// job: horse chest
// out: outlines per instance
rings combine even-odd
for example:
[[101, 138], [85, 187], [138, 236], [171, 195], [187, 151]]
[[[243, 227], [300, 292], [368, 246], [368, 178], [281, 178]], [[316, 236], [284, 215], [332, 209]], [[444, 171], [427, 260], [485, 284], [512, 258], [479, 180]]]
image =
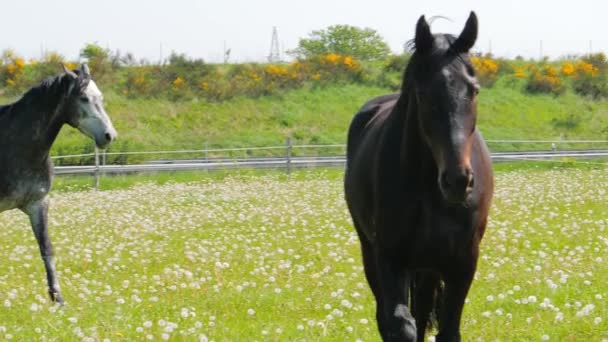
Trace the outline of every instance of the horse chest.
[[425, 210], [418, 206], [406, 206], [402, 207], [399, 217], [392, 220], [393, 224], [383, 225], [383, 227], [376, 227], [377, 237], [375, 244], [384, 248], [392, 250], [394, 254], [402, 256], [404, 262], [413, 268], [434, 268], [467, 254], [472, 241], [475, 229], [475, 222], [473, 214], [464, 209], [458, 210], [448, 210], [437, 208], [430, 210]]

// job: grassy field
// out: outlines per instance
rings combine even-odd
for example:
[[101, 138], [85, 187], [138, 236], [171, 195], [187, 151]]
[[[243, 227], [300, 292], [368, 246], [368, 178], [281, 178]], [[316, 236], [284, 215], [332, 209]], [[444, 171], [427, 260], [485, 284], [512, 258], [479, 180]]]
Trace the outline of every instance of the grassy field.
[[[143, 183], [128, 177], [102, 180], [109, 190], [95, 193], [81, 190], [90, 179], [60, 179], [53, 195], [50, 222], [58, 260], [58, 270], [67, 306], [59, 308], [47, 302], [42, 262], [25, 216], [15, 211], [0, 214], [0, 292], [4, 295], [0, 320], [0, 340], [183, 340], [332, 341], [379, 340], [375, 327], [373, 299], [363, 276], [357, 240], [343, 201], [340, 169], [319, 171], [299, 171], [289, 177], [279, 172], [261, 174], [254, 172], [226, 173], [187, 173], [174, 177], [151, 177]], [[606, 214], [608, 177], [604, 169], [540, 168], [497, 172], [496, 195], [477, 276], [464, 313], [463, 330], [465, 340], [553, 341], [608, 341], [608, 235]]]
[[[282, 145], [288, 136], [292, 137], [295, 144], [310, 143], [315, 144], [344, 143], [348, 126], [354, 114], [366, 100], [381, 94], [389, 93], [389, 89], [353, 84], [288, 91], [279, 96], [262, 97], [258, 99], [238, 98], [220, 103], [210, 103], [203, 101], [187, 101], [175, 102], [159, 99], [144, 99], [130, 100], [111, 92], [106, 92], [106, 108], [119, 132], [119, 139], [110, 147], [110, 151], [141, 151], [213, 148]], [[608, 101], [593, 101], [576, 95], [570, 91], [557, 98], [550, 95], [528, 95], [521, 90], [522, 84], [509, 84], [506, 79], [501, 79], [494, 87], [481, 91], [479, 107], [479, 126], [486, 139], [605, 139], [608, 126]], [[55, 155], [75, 154], [92, 151], [93, 143], [76, 130], [66, 127], [62, 132], [52, 151]], [[529, 146], [490, 144], [493, 150], [528, 148], [549, 148], [548, 144]], [[564, 128], [569, 122], [575, 124], [570, 128]], [[151, 156], [158, 159], [167, 156]], [[3, 103], [9, 99], [0, 99]]]

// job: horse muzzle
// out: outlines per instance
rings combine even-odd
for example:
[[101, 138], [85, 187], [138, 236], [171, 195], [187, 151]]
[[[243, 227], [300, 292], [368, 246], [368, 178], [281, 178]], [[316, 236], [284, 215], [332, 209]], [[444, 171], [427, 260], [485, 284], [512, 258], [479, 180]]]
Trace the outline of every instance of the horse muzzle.
[[473, 190], [474, 184], [474, 175], [471, 169], [467, 167], [468, 168], [460, 168], [453, 170], [446, 170], [441, 173], [439, 179], [439, 187], [445, 200], [453, 204], [460, 204], [466, 201]]

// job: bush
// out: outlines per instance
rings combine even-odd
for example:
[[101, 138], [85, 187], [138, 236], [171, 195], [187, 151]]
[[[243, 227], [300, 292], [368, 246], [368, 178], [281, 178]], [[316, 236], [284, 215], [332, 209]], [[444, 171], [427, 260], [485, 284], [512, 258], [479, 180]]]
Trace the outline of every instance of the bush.
[[402, 81], [403, 74], [411, 56], [412, 55], [406, 54], [400, 55], [393, 55], [389, 57], [384, 66], [379, 76], [377, 81], [377, 85], [388, 88], [394, 91], [400, 90]]
[[499, 67], [497, 63], [489, 57], [480, 57], [474, 56], [470, 58], [475, 69], [477, 74], [477, 78], [479, 82], [482, 87], [492, 87], [496, 82], [498, 78]]
[[299, 62], [304, 65], [303, 69], [307, 78], [318, 84], [325, 84], [339, 82], [355, 82], [361, 80], [361, 65], [354, 57], [330, 53], [330, 54], [312, 57]]
[[552, 94], [556, 96], [563, 94], [565, 90], [565, 86], [562, 80], [558, 76], [557, 69], [550, 65], [544, 65], [539, 67], [535, 66], [530, 66], [529, 74], [525, 88], [527, 92], [535, 94], [540, 93]]
[[26, 64], [24, 59], [16, 54], [11, 50], [5, 50], [0, 59], [0, 83], [4, 88], [5, 92], [10, 95], [15, 95], [25, 91], [27, 84], [24, 74]]
[[576, 93], [585, 96], [589, 96], [595, 99], [605, 98], [608, 97], [608, 87], [606, 77], [607, 63], [605, 54], [596, 54], [585, 57], [575, 63], [567, 62], [562, 65], [562, 74], [572, 78], [572, 87]]

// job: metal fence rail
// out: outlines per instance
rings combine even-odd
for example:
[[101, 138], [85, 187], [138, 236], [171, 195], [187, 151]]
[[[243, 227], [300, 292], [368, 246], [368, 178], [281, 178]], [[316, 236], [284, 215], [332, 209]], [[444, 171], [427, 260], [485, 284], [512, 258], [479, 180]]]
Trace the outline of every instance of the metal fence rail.
[[[345, 156], [317, 156], [313, 157], [301, 157], [243, 158], [227, 159], [223, 158], [202, 160], [193, 159], [189, 160], [162, 160], [150, 162], [145, 164], [125, 165], [111, 165], [55, 166], [55, 174], [92, 174], [98, 172], [109, 174], [166, 171], [201, 170], [211, 170], [233, 168], [295, 168], [329, 166], [343, 166], [346, 160]], [[491, 153], [492, 160], [496, 162], [527, 160], [542, 160], [566, 158], [588, 159], [599, 158], [608, 158], [608, 150], [591, 150], [587, 151], [560, 152], [544, 151], [535, 151], [522, 153], [518, 152]]]
[[[254, 168], [259, 169], [282, 168], [289, 172], [295, 168], [326, 167], [330, 166], [343, 167], [346, 161], [345, 155], [346, 145], [342, 144], [326, 145], [292, 145], [289, 138], [283, 146], [250, 147], [215, 149], [196, 149], [176, 151], [158, 151], [100, 152], [95, 149], [95, 153], [60, 156], [53, 156], [54, 161], [74, 158], [91, 157], [94, 161], [94, 165], [64, 166], [55, 166], [55, 173], [61, 175], [93, 175], [96, 189], [99, 184], [99, 175], [104, 174], [118, 174], [146, 172], [231, 169], [236, 168]], [[493, 162], [529, 160], [551, 160], [567, 158], [580, 159], [608, 158], [608, 140], [487, 140], [488, 144], [534, 144], [547, 146], [547, 150], [503, 152], [495, 152], [491, 154]], [[113, 165], [105, 165], [106, 157], [119, 155], [166, 156], [193, 156], [188, 158], [155, 159], [139, 164]], [[594, 146], [602, 146], [607, 149], [578, 149], [562, 150], [563, 146], [577, 146], [575, 145]], [[252, 157], [257, 153], [267, 153], [271, 156]]]

